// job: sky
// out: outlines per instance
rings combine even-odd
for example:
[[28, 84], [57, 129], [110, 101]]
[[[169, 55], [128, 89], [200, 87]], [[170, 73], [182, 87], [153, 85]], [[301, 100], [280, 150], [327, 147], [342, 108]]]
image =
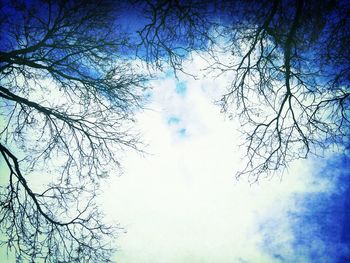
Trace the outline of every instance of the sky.
[[[273, 177], [263, 178], [252, 185], [246, 176], [237, 180], [235, 176], [246, 160], [244, 147], [238, 147], [243, 143], [241, 135], [242, 127], [237, 118], [230, 119], [220, 112], [220, 108], [215, 102], [220, 99], [231, 77], [224, 75], [215, 78], [203, 71], [205, 54], [193, 53], [192, 59], [183, 63], [188, 72], [197, 75], [198, 79], [179, 73], [176, 78], [171, 70], [161, 72], [148, 84], [153, 88], [147, 91], [144, 109], [137, 112], [135, 129], [140, 130], [147, 154], [141, 154], [132, 150], [126, 151], [122, 160], [123, 174], [119, 176], [112, 174], [101, 183], [100, 195], [97, 201], [104, 212], [106, 221], [115, 223], [120, 227], [115, 243], [117, 249], [114, 258], [118, 263], [246, 263], [318, 262], [337, 263], [350, 262], [350, 179], [350, 157], [342, 152], [326, 152], [324, 158], [312, 156], [306, 160], [295, 160], [283, 174], [278, 172]], [[139, 24], [127, 23], [131, 20], [141, 22], [133, 12], [125, 18], [129, 30], [134, 30]], [[0, 249], [0, 263], [14, 261], [6, 258], [4, 251]], [[47, 178], [35, 183], [42, 185]]]
[[[349, 180], [350, 162], [348, 157], [340, 152], [328, 152], [325, 158], [311, 157], [307, 160], [294, 161], [283, 174], [277, 173], [271, 178], [264, 178], [252, 185], [246, 177], [236, 180], [235, 175], [245, 161], [244, 148], [238, 146], [243, 142], [239, 132], [243, 129], [238, 120], [227, 118], [215, 103], [223, 93], [230, 76], [223, 75], [217, 78], [202, 74], [203, 58], [194, 53], [192, 59], [185, 62], [186, 67], [199, 76], [197, 80], [180, 73], [176, 79], [171, 70], [160, 73], [150, 84], [153, 88], [147, 91], [145, 109], [136, 114], [136, 128], [141, 132], [147, 154], [142, 154], [129, 150], [121, 161], [124, 173], [120, 176], [112, 174], [101, 185], [101, 195], [97, 198], [101, 208], [105, 213], [107, 222], [115, 223], [120, 227], [115, 243], [117, 249], [114, 258], [119, 263], [162, 263], [166, 262], [205, 263], [216, 263], [339, 262], [347, 262], [350, 257], [349, 215], [350, 185]], [[1, 249], [0, 262], [12, 262]]]
[[[349, 220], [345, 207], [349, 199], [348, 167], [350, 163], [348, 159], [339, 153], [327, 153], [325, 158], [310, 158], [306, 160], [293, 162], [285, 172], [252, 184], [245, 178], [236, 181], [235, 174], [244, 162], [244, 148], [237, 147], [242, 141], [239, 131], [241, 127], [237, 119], [230, 120], [220, 113], [220, 109], [214, 102], [219, 98], [228, 79], [227, 77], [214, 78], [203, 76], [197, 80], [181, 74], [177, 78], [169, 71], [160, 74], [151, 84], [154, 89], [148, 94], [149, 102], [145, 105], [147, 109], [137, 114], [137, 127], [143, 135], [148, 154], [142, 155], [129, 151], [123, 159], [124, 174], [120, 177], [112, 176], [102, 185], [103, 193], [100, 199], [101, 207], [106, 213], [108, 220], [118, 223], [121, 229], [116, 241], [118, 249], [115, 256], [117, 262], [123, 263], [170, 262], [207, 263], [247, 262], [345, 262], [350, 257], [348, 224]], [[202, 59], [194, 54], [193, 61], [188, 61], [187, 65], [193, 72], [198, 73], [202, 65]]]
[[[143, 136], [146, 154], [142, 155], [134, 151], [127, 151], [122, 161], [124, 173], [120, 176], [112, 175], [101, 184], [101, 194], [98, 201], [106, 216], [106, 221], [115, 223], [121, 228], [115, 241], [117, 248], [114, 259], [120, 263], [162, 263], [166, 262], [205, 263], [218, 263], [337, 262], [346, 262], [350, 258], [349, 213], [346, 208], [349, 204], [349, 173], [350, 161], [344, 154], [329, 152], [324, 159], [312, 157], [307, 160], [293, 162], [283, 175], [279, 174], [252, 184], [244, 177], [236, 181], [235, 174], [244, 162], [244, 149], [238, 146], [242, 140], [239, 132], [242, 128], [238, 120], [230, 120], [220, 112], [220, 107], [215, 104], [229, 79], [224, 75], [218, 78], [202, 76], [196, 80], [189, 76], [179, 74], [176, 79], [171, 71], [165, 71], [149, 84], [154, 88], [146, 94], [148, 99], [144, 109], [136, 114], [136, 127]], [[204, 60], [195, 54], [192, 60], [185, 63], [194, 73], [199, 74]], [[0, 262], [11, 262], [2, 249]]]

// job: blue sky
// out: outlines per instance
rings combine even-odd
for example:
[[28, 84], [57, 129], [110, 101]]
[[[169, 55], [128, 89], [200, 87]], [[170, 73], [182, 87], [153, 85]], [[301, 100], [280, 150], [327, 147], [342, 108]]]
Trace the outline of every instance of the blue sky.
[[[244, 147], [238, 147], [244, 142], [241, 135], [242, 127], [237, 118], [229, 118], [221, 113], [215, 102], [221, 98], [232, 78], [225, 73], [215, 76], [215, 72], [211, 75], [204, 71], [206, 61], [210, 63], [210, 58], [199, 52], [191, 54], [191, 60], [184, 61], [184, 71], [197, 76], [197, 80], [180, 72], [175, 76], [171, 69], [155, 73], [155, 78], [148, 84], [154, 88], [145, 92], [145, 109], [136, 113], [136, 128], [142, 136], [147, 154], [142, 155], [132, 150], [125, 152], [121, 162], [124, 173], [119, 177], [108, 171], [110, 177], [101, 183], [101, 195], [97, 199], [108, 220], [121, 226], [115, 243], [118, 249], [114, 257], [118, 263], [214, 263], [246, 263], [319, 262], [335, 263], [350, 262], [350, 159], [349, 150], [342, 147], [326, 150], [324, 158], [311, 155], [309, 159], [292, 161], [284, 173], [278, 172], [272, 177], [264, 178], [253, 184], [245, 177], [236, 180], [235, 175], [246, 162]], [[141, 29], [146, 20], [140, 18], [141, 6], [137, 11], [122, 2], [126, 16], [119, 14], [122, 30], [133, 33], [130, 38], [138, 38], [136, 31]], [[28, 176], [34, 190], [42, 187], [55, 177], [54, 173], [39, 171]], [[44, 96], [63, 104], [63, 97], [52, 89]], [[225, 64], [233, 63], [231, 55], [221, 54], [220, 61]], [[3, 247], [0, 251], [0, 263], [13, 261], [10, 256], [7, 260]], [[130, 61], [146, 71], [140, 60]], [[146, 51], [140, 46], [137, 54], [141, 57]], [[122, 58], [133, 59], [128, 52], [123, 52]], [[64, 161], [57, 158], [50, 161], [56, 165]], [[42, 168], [46, 169], [49, 164], [45, 162]], [[29, 95], [36, 98], [35, 91]], [[32, 140], [38, 136], [33, 133]], [[13, 19], [18, 18], [14, 12]]]
[[[105, 191], [101, 203], [108, 213], [110, 220], [117, 222], [124, 228], [116, 242], [119, 249], [115, 256], [121, 263], [166, 262], [220, 262], [345, 262], [350, 254], [349, 248], [350, 238], [346, 226], [349, 220], [345, 207], [349, 199], [349, 159], [342, 153], [327, 153], [325, 158], [311, 158], [307, 160], [293, 162], [283, 175], [278, 173], [273, 178], [263, 179], [258, 183], [251, 185], [245, 177], [237, 181], [234, 175], [244, 161], [244, 150], [238, 146], [242, 140], [239, 133], [240, 125], [237, 119], [229, 120], [220, 113], [220, 108], [212, 103], [222, 95], [224, 85], [228, 80], [226, 75], [216, 79], [208, 77], [197, 80], [180, 74], [176, 80], [171, 74], [161, 74], [153, 83], [152, 98], [147, 106], [150, 110], [138, 113], [138, 128], [143, 132], [149, 155], [141, 156], [133, 152], [127, 153], [124, 162], [124, 176], [110, 178], [104, 187]], [[194, 72], [200, 72], [201, 58], [194, 56], [193, 61], [186, 63]]]

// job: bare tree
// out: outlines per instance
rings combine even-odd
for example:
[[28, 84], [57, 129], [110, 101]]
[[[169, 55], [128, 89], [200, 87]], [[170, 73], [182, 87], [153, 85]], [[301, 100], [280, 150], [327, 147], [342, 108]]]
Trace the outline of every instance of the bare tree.
[[[349, 67], [350, 55], [349, 45], [350, 9], [349, 1], [304, 1], [300, 0], [290, 1], [277, 0], [273, 1], [213, 1], [199, 5], [194, 1], [170, 1], [174, 11], [170, 15], [161, 11], [168, 10], [162, 1], [152, 1], [148, 25], [140, 32], [142, 41], [148, 51], [155, 48], [153, 60], [181, 61], [183, 53], [172, 48], [167, 39], [177, 39], [183, 36], [189, 36], [183, 46], [187, 52], [206, 49], [212, 57], [207, 68], [219, 74], [228, 74], [232, 81], [221, 101], [222, 111], [230, 116], [237, 115], [241, 118], [247, 150], [247, 166], [237, 175], [248, 174], [252, 182], [258, 180], [260, 175], [270, 173], [287, 166], [290, 161], [300, 158], [306, 158], [310, 153], [319, 154], [332, 145], [348, 144], [350, 115]], [[223, 61], [217, 54], [218, 50], [230, 58], [228, 63]], [[171, 63], [175, 70], [181, 68], [175, 63]], [[175, 42], [181, 46], [182, 42]]]
[[[118, 150], [128, 147], [138, 149], [138, 137], [130, 132], [133, 112], [138, 108], [145, 80], [144, 76], [136, 73], [127, 57], [129, 46], [127, 36], [121, 32], [116, 23], [118, 4], [113, 1], [53, 1], [47, 0], [19, 1], [0, 1], [0, 35], [1, 39], [0, 56], [0, 103], [1, 111], [0, 150], [4, 165], [1, 171], [0, 212], [1, 245], [5, 245], [15, 254], [17, 262], [98, 262], [109, 262], [112, 250], [107, 238], [114, 229], [102, 223], [102, 216], [94, 202], [98, 187], [98, 179], [118, 170], [119, 164]], [[51, 172], [52, 181], [47, 189], [37, 185], [36, 180], [41, 180]]]
[[[52, 1], [48, 0], [10, 1], [5, 0], [0, 2], [0, 103], [1, 111], [0, 150], [4, 166], [1, 177], [0, 200], [0, 228], [4, 234], [0, 243], [13, 250], [18, 261], [73, 262], [109, 262], [112, 249], [103, 237], [112, 233], [113, 229], [101, 223], [101, 214], [94, 203], [99, 179], [119, 169], [119, 150], [127, 146], [138, 150], [138, 138], [130, 133], [133, 113], [140, 105], [145, 76], [136, 73], [128, 59], [134, 47], [116, 23], [119, 6], [115, 1]], [[145, 18], [146, 23], [139, 28], [138, 56], [159, 69], [167, 62], [176, 70], [183, 71], [182, 62], [194, 51], [207, 51], [212, 57], [207, 69], [231, 75], [232, 82], [221, 101], [223, 113], [240, 115], [245, 129], [248, 163], [240, 174], [248, 173], [252, 181], [258, 180], [260, 175], [286, 166], [291, 160], [307, 157], [309, 153], [319, 154], [332, 144], [348, 143], [350, 115], [349, 67], [350, 13], [349, 1], [282, 1], [135, 1], [136, 5]], [[36, 178], [55, 173], [48, 189], [36, 185]], [[218, 48], [226, 57], [230, 56], [229, 63], [225, 63], [217, 54]]]
[[168, 64], [176, 70], [183, 71], [182, 67], [182, 63], [188, 56], [193, 49], [199, 49], [203, 48], [208, 40], [210, 40], [208, 32], [206, 30], [209, 25], [206, 17], [210, 12], [207, 1], [185, 1], [181, 3], [178, 1], [135, 1], [145, 19], [142, 28], [138, 31], [140, 38], [138, 54], [140, 58], [152, 65], [159, 69], [163, 68], [164, 64]]

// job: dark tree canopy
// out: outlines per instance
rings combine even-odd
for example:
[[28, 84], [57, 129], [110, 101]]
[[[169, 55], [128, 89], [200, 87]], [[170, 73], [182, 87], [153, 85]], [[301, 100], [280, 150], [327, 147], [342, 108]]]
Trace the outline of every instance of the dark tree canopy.
[[[191, 51], [207, 51], [212, 57], [206, 68], [218, 75], [227, 74], [232, 80], [220, 102], [224, 113], [239, 116], [244, 127], [248, 164], [239, 174], [248, 174], [252, 181], [258, 180], [260, 175], [272, 172], [287, 166], [290, 161], [300, 158], [306, 158], [310, 153], [321, 154], [323, 150], [333, 145], [348, 144], [350, 113], [349, 66], [350, 52], [349, 48], [350, 6], [348, 1], [330, 1], [277, 0], [271, 1], [153, 1], [147, 10], [148, 24], [139, 32], [148, 53], [158, 57], [157, 62], [170, 63], [175, 70], [183, 71], [181, 63], [185, 54], [190, 55]], [[221, 52], [225, 55], [225, 61], [217, 54]]]
[[[0, 103], [1, 111], [0, 150], [4, 165], [1, 176], [2, 183], [0, 191], [0, 228], [5, 237], [1, 236], [1, 245], [5, 245], [15, 253], [18, 262], [81, 262], [108, 262], [112, 251], [108, 241], [103, 238], [113, 233], [113, 228], [103, 224], [101, 214], [94, 203], [99, 178], [119, 171], [119, 150], [125, 147], [138, 148], [138, 138], [129, 131], [133, 112], [138, 108], [145, 78], [135, 72], [125, 55], [130, 47], [127, 36], [120, 31], [116, 23], [118, 19], [118, 3], [113, 1], [45, 1], [19, 1], [1, 1], [0, 8]], [[55, 175], [48, 188], [42, 189], [35, 186], [35, 178], [43, 179], [50, 172]]]

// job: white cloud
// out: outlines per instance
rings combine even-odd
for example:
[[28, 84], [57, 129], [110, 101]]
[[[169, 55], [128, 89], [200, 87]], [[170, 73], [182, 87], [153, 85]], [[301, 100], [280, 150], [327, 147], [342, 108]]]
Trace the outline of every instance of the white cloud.
[[[121, 236], [118, 241], [120, 251], [116, 255], [120, 263], [166, 262], [278, 262], [261, 249], [264, 237], [260, 230], [262, 222], [271, 217], [279, 220], [280, 239], [286, 241], [286, 250], [293, 239], [287, 216], [287, 212], [297, 208], [293, 200], [293, 194], [300, 192], [321, 191], [328, 186], [321, 181], [313, 183], [310, 171], [314, 168], [305, 169], [305, 162], [296, 162], [282, 180], [276, 177], [251, 186], [244, 180], [237, 182], [234, 178], [235, 173], [242, 162], [240, 158], [244, 155], [238, 147], [240, 141], [238, 132], [239, 126], [238, 122], [225, 120], [218, 107], [211, 103], [218, 98], [228, 80], [225, 76], [215, 79], [205, 78], [197, 81], [187, 76], [180, 76], [179, 80], [186, 84], [186, 92], [179, 94], [176, 89], [177, 80], [168, 76], [155, 81], [150, 110], [139, 113], [138, 119], [139, 127], [143, 131], [150, 155], [143, 157], [131, 152], [125, 158], [125, 176], [110, 179], [105, 187], [103, 203], [109, 216], [126, 228], [127, 234]], [[201, 65], [201, 60], [195, 56], [192, 67], [195, 72]], [[184, 137], [179, 135], [181, 128], [186, 130]]]

